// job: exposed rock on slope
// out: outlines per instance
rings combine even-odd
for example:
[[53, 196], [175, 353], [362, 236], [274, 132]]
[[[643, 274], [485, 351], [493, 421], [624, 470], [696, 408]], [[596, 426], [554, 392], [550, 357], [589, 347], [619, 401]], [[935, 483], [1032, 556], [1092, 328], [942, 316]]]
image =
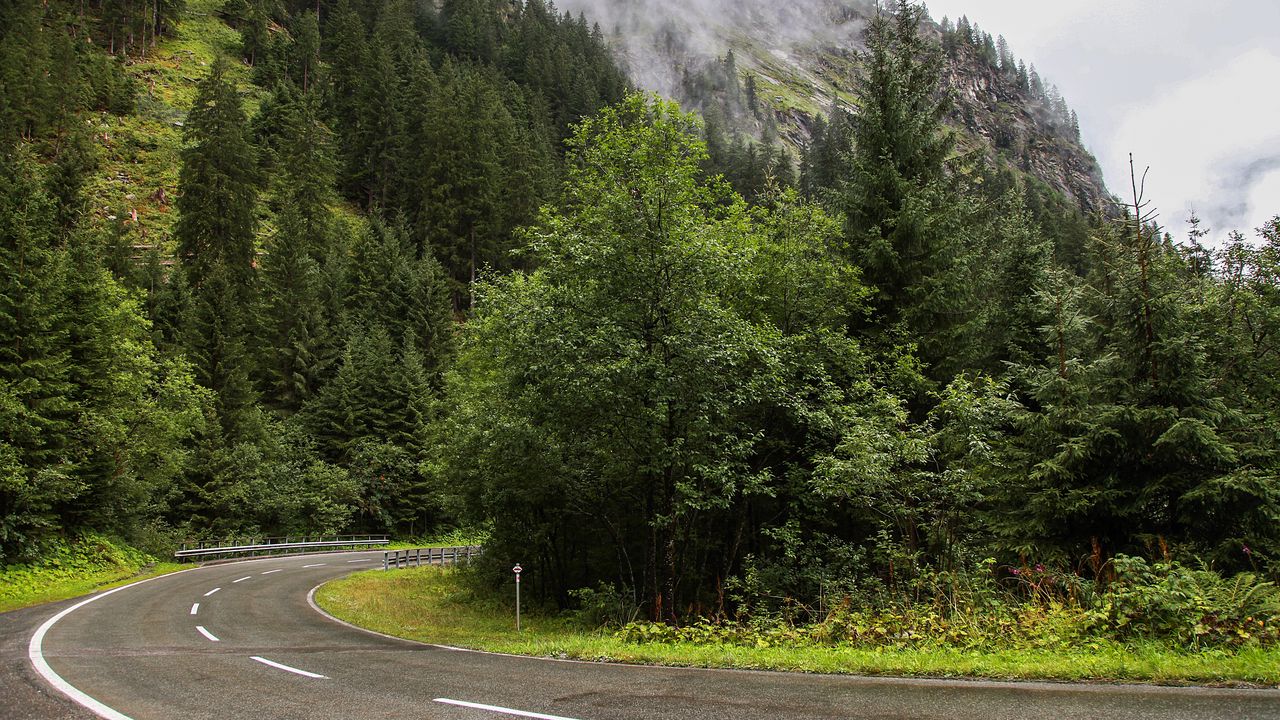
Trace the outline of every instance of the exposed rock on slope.
[[[837, 105], [856, 112], [852, 90], [866, 17], [875, 12], [874, 5], [864, 0], [793, 0], [785, 4], [764, 0], [561, 0], [561, 8], [584, 13], [608, 36], [638, 85], [677, 99], [687, 107], [713, 113], [731, 129], [759, 137], [776, 136], [795, 150], [808, 141], [814, 117], [830, 113]], [[1075, 130], [1062, 117], [1063, 106], [1020, 86], [1016, 73], [1003, 71], [963, 43], [949, 53], [944, 82], [954, 92], [956, 103], [950, 122], [963, 132], [962, 147], [980, 148], [1048, 184], [1088, 212], [1105, 209], [1108, 194], [1095, 158], [1079, 144]], [[723, 77], [727, 71], [751, 91], [750, 103]], [[932, 24], [926, 31], [942, 38], [941, 27]]]

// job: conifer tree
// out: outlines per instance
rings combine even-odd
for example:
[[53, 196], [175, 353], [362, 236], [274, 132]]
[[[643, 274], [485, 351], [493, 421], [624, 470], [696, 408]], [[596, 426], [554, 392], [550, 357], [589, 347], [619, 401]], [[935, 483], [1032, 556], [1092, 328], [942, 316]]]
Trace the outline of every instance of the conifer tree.
[[222, 430], [233, 443], [255, 433], [254, 405], [256, 398], [251, 381], [254, 366], [245, 342], [252, 326], [252, 310], [255, 298], [257, 170], [255, 149], [248, 140], [248, 127], [234, 80], [228, 76], [225, 58], [216, 59], [207, 77], [202, 81], [185, 131], [190, 144], [183, 152], [183, 164], [179, 179], [178, 220], [175, 229], [182, 266], [193, 297], [189, 318], [180, 321], [183, 335], [200, 383], [216, 393]]
[[291, 47], [291, 75], [295, 83], [304, 93], [310, 92], [318, 80], [320, 49], [319, 20], [316, 12], [304, 11], [295, 16], [293, 31], [293, 43]]
[[189, 144], [182, 154], [183, 164], [179, 179], [178, 221], [175, 227], [179, 255], [191, 286], [199, 289], [217, 270], [224, 280], [245, 289], [250, 283], [255, 254], [254, 236], [258, 178], [255, 151], [248, 138], [248, 125], [234, 81], [227, 73], [227, 61], [220, 56], [214, 62], [207, 77], [201, 81], [194, 105], [188, 116], [185, 135]]
[[906, 320], [917, 333], [934, 329], [952, 308], [946, 307], [945, 293], [939, 288], [954, 260], [955, 251], [942, 228], [946, 206], [943, 181], [944, 161], [952, 145], [941, 126], [950, 101], [939, 92], [941, 57], [938, 48], [925, 39], [918, 30], [924, 10], [906, 0], [898, 0], [892, 18], [881, 12], [867, 24], [865, 67], [856, 89], [861, 110], [852, 123], [853, 147], [851, 177], [844, 203], [853, 258], [877, 288], [877, 307], [885, 324]]
[[74, 476], [72, 437], [76, 408], [71, 393], [63, 262], [53, 247], [54, 207], [42, 189], [34, 160], [22, 146], [0, 151], [0, 550], [7, 559], [22, 548], [35, 551], [34, 542], [58, 526], [55, 511], [59, 503], [71, 500], [84, 489]]
[[335, 318], [330, 313], [325, 298], [329, 278], [325, 272], [327, 261], [344, 250], [337, 243], [338, 230], [329, 203], [333, 201], [331, 188], [335, 173], [329, 131], [320, 123], [318, 98], [311, 93], [292, 104], [284, 158], [286, 172], [277, 231], [268, 243], [262, 263], [262, 306], [259, 324], [263, 357], [259, 364], [262, 371], [267, 404], [285, 415], [295, 413], [315, 394], [336, 358]]
[[7, 143], [18, 137], [30, 139], [45, 128], [51, 120], [51, 108], [58, 94], [46, 82], [49, 69], [49, 32], [44, 31], [44, 5], [33, 0], [20, 0], [6, 3], [0, 9], [0, 97], [4, 98], [0, 106], [0, 141]]
[[368, 45], [364, 54], [363, 74], [358, 89], [354, 134], [350, 139], [346, 183], [366, 209], [385, 208], [391, 198], [396, 179], [396, 164], [403, 141], [403, 124], [398, 101], [400, 93], [400, 80], [389, 46], [376, 35]]
[[408, 342], [417, 361], [423, 363], [421, 371], [438, 384], [438, 374], [447, 367], [452, 351], [453, 323], [450, 308], [447, 278], [439, 263], [429, 254], [419, 256], [401, 223], [388, 225], [374, 220], [368, 232], [356, 241], [352, 254], [346, 322], [352, 333], [359, 334], [359, 329], [377, 325], [384, 328], [394, 345], [399, 346]]

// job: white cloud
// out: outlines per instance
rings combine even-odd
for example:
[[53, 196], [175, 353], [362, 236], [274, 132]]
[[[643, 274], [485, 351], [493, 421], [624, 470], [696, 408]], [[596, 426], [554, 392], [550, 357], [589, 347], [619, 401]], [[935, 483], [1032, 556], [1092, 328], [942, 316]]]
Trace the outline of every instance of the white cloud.
[[1077, 0], [1070, 2], [995, 0], [934, 0], [927, 3], [933, 17], [966, 15], [992, 34], [1004, 34], [1016, 54], [1037, 65], [1046, 79], [1057, 84], [1070, 104], [1079, 112], [1085, 144], [1097, 154], [1110, 188], [1122, 196], [1129, 193], [1128, 152], [1133, 152], [1140, 168], [1151, 165], [1147, 196], [1161, 211], [1161, 222], [1178, 237], [1184, 236], [1186, 215], [1195, 208], [1218, 241], [1235, 228], [1252, 235], [1252, 229], [1280, 210], [1277, 173], [1280, 168], [1280, 96], [1271, 90], [1280, 74], [1280, 4], [1272, 0], [1234, 0], [1228, 4], [1198, 0]]
[[1280, 115], [1280, 95], [1265, 90], [1280, 74], [1280, 55], [1260, 48], [1246, 51], [1225, 64], [1188, 79], [1125, 113], [1103, 150], [1104, 170], [1116, 193], [1128, 188], [1127, 154], [1132, 151], [1139, 166], [1151, 165], [1148, 196], [1160, 210], [1162, 222], [1177, 236], [1183, 236], [1188, 212], [1194, 208], [1217, 239], [1227, 230], [1257, 228], [1270, 213], [1280, 212], [1280, 194], [1269, 200], [1258, 193], [1263, 181], [1280, 169], [1280, 129], [1275, 122]]
[[[1269, 173], [1254, 185], [1249, 196], [1249, 209], [1251, 218], [1259, 218], [1257, 222], [1248, 226], [1249, 230], [1255, 230], [1269, 220], [1280, 215], [1280, 169]], [[1245, 235], [1251, 235], [1247, 231]]]

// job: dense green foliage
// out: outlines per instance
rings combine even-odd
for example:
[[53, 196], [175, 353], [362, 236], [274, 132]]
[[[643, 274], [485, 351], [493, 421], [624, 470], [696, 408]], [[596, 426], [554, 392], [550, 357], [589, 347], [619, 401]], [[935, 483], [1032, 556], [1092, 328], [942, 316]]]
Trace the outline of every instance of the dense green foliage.
[[82, 536], [55, 542], [46, 547], [38, 564], [10, 564], [0, 569], [0, 612], [74, 597], [112, 585], [140, 579], [140, 575], [152, 575], [176, 571], [182, 567], [174, 563], [158, 563], [154, 557], [95, 533], [88, 533]]
[[113, 230], [86, 221], [85, 184], [95, 171], [95, 148], [109, 137], [81, 137], [82, 119], [97, 111], [130, 113], [137, 87], [110, 54], [137, 56], [158, 43], [180, 15], [181, 3], [76, 3], [24, 1], [0, 8], [0, 238], [3, 250], [1, 406], [0, 561], [39, 557], [63, 533], [95, 528], [155, 547], [176, 534], [332, 532], [348, 528], [423, 533], [445, 521], [424, 468], [446, 371], [454, 353], [454, 315], [470, 305], [470, 281], [485, 268], [515, 267], [516, 230], [554, 197], [561, 156], [556, 143], [581, 116], [621, 97], [625, 84], [596, 31], [535, 1], [513, 8], [483, 0], [451, 2], [441, 9], [414, 3], [226, 3], [222, 15], [239, 29], [256, 87], [246, 92], [232, 58], [217, 57], [203, 74], [186, 117], [172, 238], [138, 262]]
[[[1217, 248], [1175, 241], [1123, 211], [1088, 219], [1047, 187], [957, 149], [938, 74], [960, 31], [970, 52], [987, 37], [948, 27], [941, 48], [920, 32], [921, 9], [904, 0], [868, 23], [855, 104], [820, 122], [793, 178], [789, 160], [768, 143], [769, 123], [730, 55], [686, 77], [686, 93], [707, 98], [705, 121], [657, 98], [630, 95], [597, 30], [536, 0], [227, 2], [221, 15], [239, 31], [241, 58], [217, 58], [199, 80], [184, 130], [173, 233], [140, 260], [84, 218], [95, 145], [73, 130], [87, 112], [127, 112], [132, 90], [104, 49], [140, 53], [172, 20], [161, 11], [139, 26], [129, 12], [31, 0], [7, 5], [0, 37], [0, 266], [0, 560], [36, 557], [61, 535], [91, 528], [159, 546], [172, 535], [381, 531], [420, 534], [459, 524], [492, 528], [487, 556], [496, 568], [520, 560], [535, 598], [562, 606], [608, 602], [673, 626], [692, 618], [799, 619], [826, 642], [857, 642], [864, 625], [892, 635], [1010, 632], [1009, 643], [1037, 642], [1018, 628], [1039, 618], [1072, 638], [1146, 636], [1197, 648], [1273, 639], [1275, 558], [1280, 557], [1276, 332], [1280, 332], [1280, 220]], [[55, 104], [50, 82], [87, 88]], [[45, 72], [14, 71], [24, 54]], [[994, 62], [1003, 71], [1014, 64], [998, 46]]]
[[[533, 269], [484, 282], [449, 381], [438, 467], [466, 518], [494, 523], [493, 554], [525, 561], [533, 590], [564, 605], [583, 601], [582, 586], [669, 624], [690, 617], [766, 616], [835, 596], [872, 608], [923, 597], [946, 605], [948, 591], [927, 581], [945, 572], [987, 585], [1006, 581], [1012, 567], [1041, 566], [1094, 585], [1099, 596], [1124, 592], [1120, 556], [1151, 556], [1150, 597], [1172, 603], [1185, 565], [1273, 574], [1277, 530], [1273, 410], [1257, 400], [1275, 381], [1250, 374], [1251, 389], [1233, 367], [1264, 367], [1274, 228], [1260, 230], [1261, 247], [1240, 240], [1217, 251], [1179, 244], [1121, 211], [1085, 222], [1077, 211], [1058, 212], [1041, 187], [952, 148], [942, 122], [948, 107], [939, 87], [940, 54], [918, 30], [921, 10], [906, 2], [869, 23], [856, 114], [840, 112], [819, 127], [801, 168], [802, 199], [776, 189], [759, 192], [752, 209], [704, 169], [711, 135], [668, 106], [635, 98], [583, 124], [573, 139], [564, 195], [529, 232]], [[1182, 642], [1186, 634], [1165, 628], [1151, 634]]]

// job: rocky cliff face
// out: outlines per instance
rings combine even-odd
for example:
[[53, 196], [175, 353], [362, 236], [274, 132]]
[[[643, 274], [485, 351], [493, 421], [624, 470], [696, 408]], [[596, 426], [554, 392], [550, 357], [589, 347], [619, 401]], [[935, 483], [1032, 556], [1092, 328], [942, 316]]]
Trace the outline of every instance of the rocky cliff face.
[[[584, 14], [599, 24], [638, 84], [717, 118], [729, 128], [757, 137], [775, 137], [795, 151], [808, 142], [814, 119], [838, 106], [857, 112], [852, 90], [865, 21], [876, 9], [867, 0], [793, 0], [787, 4], [766, 0], [560, 0], [559, 7]], [[1016, 76], [997, 70], [969, 46], [950, 48], [943, 83], [955, 96], [955, 109], [949, 122], [963, 133], [961, 146], [982, 151], [1035, 177], [1070, 198], [1086, 212], [1106, 211], [1109, 195], [1095, 159], [1077, 142], [1078, 135], [1062, 115], [1063, 106], [1022, 88]], [[942, 40], [941, 27], [931, 24], [925, 31]], [[726, 80], [726, 73], [737, 78], [738, 88]]]
[[955, 58], [949, 59], [944, 76], [944, 86], [952, 92], [955, 103], [949, 122], [965, 131], [967, 145], [982, 149], [1042, 181], [1076, 203], [1086, 213], [1111, 211], [1110, 192], [1106, 189], [1098, 162], [1079, 142], [1077, 129], [1063, 111], [1064, 105], [1040, 98], [1021, 87], [1015, 78], [990, 67], [969, 48], [960, 48]]

